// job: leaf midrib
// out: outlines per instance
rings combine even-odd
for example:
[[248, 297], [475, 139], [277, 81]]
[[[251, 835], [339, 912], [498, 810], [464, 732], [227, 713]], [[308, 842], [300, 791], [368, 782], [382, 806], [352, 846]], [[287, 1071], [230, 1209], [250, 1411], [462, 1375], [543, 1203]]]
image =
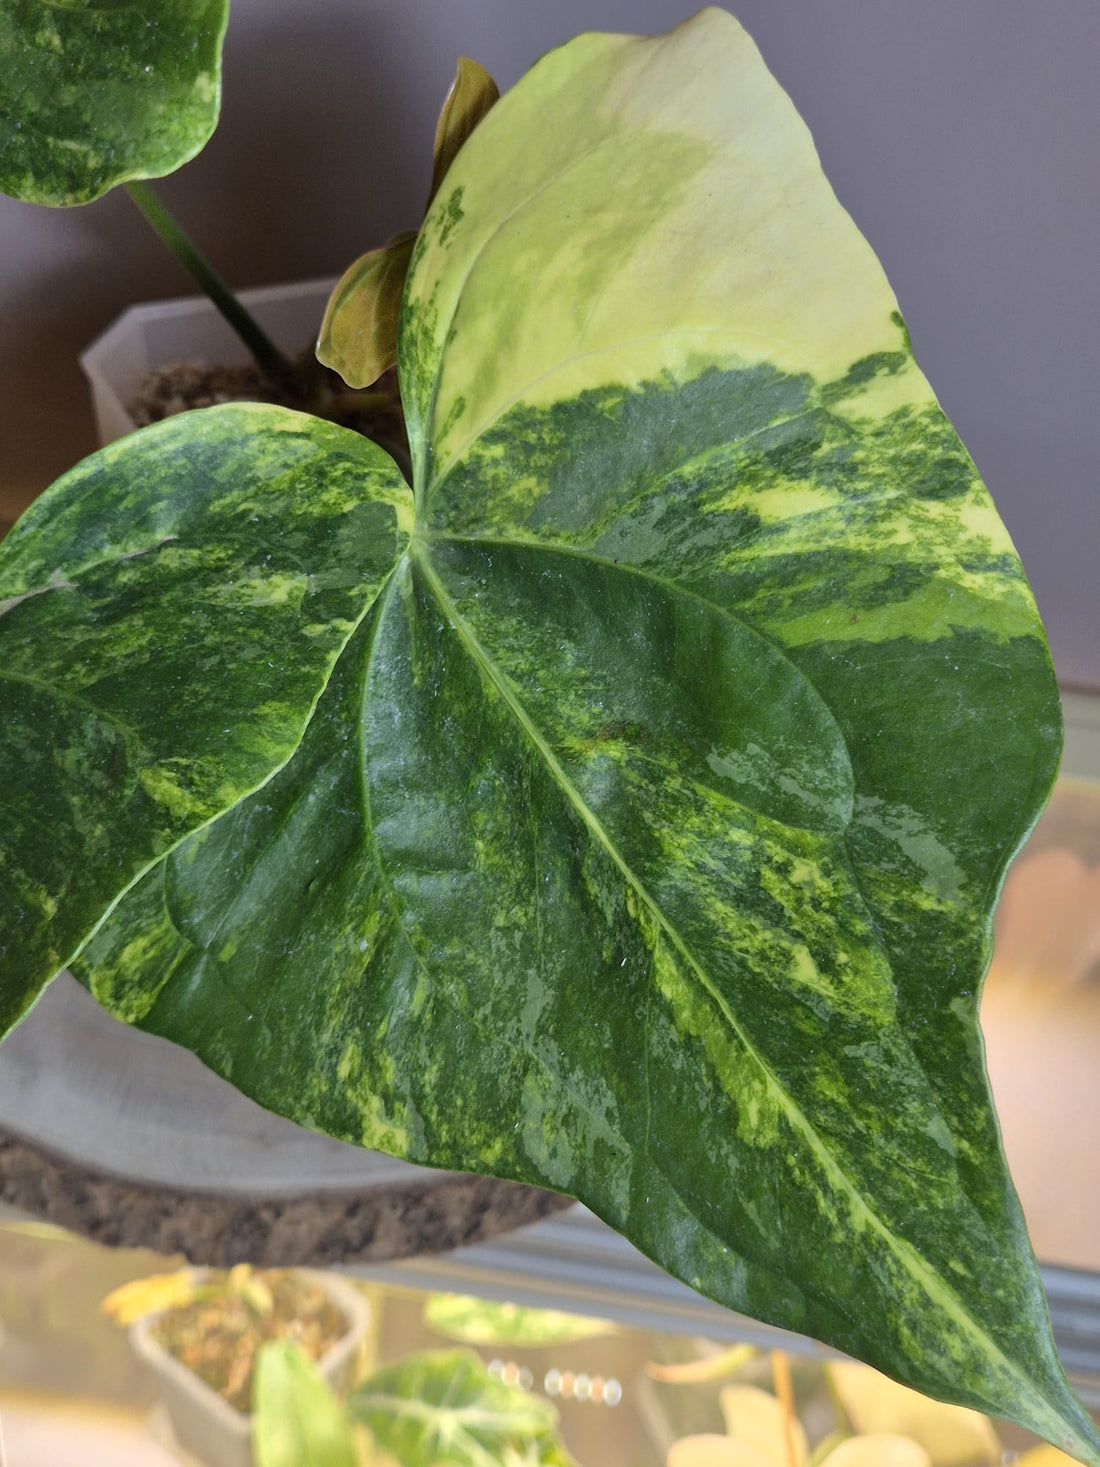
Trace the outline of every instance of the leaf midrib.
[[[431, 974], [423, 955], [417, 950], [404, 920], [405, 914], [395, 885], [383, 861], [376, 834], [367, 768], [367, 741], [361, 737], [357, 741], [358, 788], [365, 833], [372, 861], [387, 895], [395, 926], [420, 972], [430, 980]], [[383, 589], [375, 603], [376, 610], [364, 658], [363, 671], [359, 693], [361, 703], [365, 705], [368, 694], [367, 687], [377, 643], [378, 632], [398, 581], [398, 571], [409, 553], [406, 549], [398, 559]]]
[[785, 646], [723, 604], [705, 596], [690, 586], [646, 568], [595, 553], [585, 548], [520, 536], [461, 535], [448, 532], [418, 532], [410, 544], [410, 552], [418, 542], [429, 547], [432, 542], [476, 546], [503, 546], [510, 549], [529, 550], [571, 557], [605, 569], [610, 573], [618, 573], [639, 578], [660, 587], [665, 593], [692, 601], [766, 644], [794, 677], [809, 687], [831, 725], [851, 764], [847, 741], [833, 711], [812, 682], [794, 660]]
[[[1047, 1418], [1063, 1422], [1025, 1374], [982, 1329], [959, 1298], [927, 1264], [913, 1245], [898, 1237], [877, 1214], [739, 1024], [734, 1013], [701, 964], [617, 848], [595, 813], [587, 806], [506, 677], [462, 615], [429, 558], [427, 537], [416, 535], [407, 552], [415, 560], [439, 606], [482, 675], [493, 686], [571, 804], [652, 915], [662, 933], [691, 970], [772, 1091], [794, 1131], [802, 1134], [826, 1176], [885, 1244], [928, 1299], [959, 1326], [982, 1350], [990, 1362], [1004, 1371]], [[558, 549], [644, 576], [680, 594], [695, 595], [671, 581], [572, 549], [519, 540], [514, 544], [543, 549]], [[697, 596], [697, 600], [736, 620], [728, 610]], [[440, 535], [431, 537], [443, 541], [463, 541], [471, 537]]]

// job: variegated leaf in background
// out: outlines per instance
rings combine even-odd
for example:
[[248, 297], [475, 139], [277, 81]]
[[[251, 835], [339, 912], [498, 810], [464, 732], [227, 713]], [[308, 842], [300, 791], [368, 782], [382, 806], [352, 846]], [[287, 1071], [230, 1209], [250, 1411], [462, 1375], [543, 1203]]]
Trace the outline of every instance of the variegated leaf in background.
[[0, 0], [0, 191], [37, 203], [64, 205], [87, 203], [121, 181], [164, 176], [195, 155], [214, 131], [220, 104], [220, 53], [228, 15], [228, 0], [158, 0], [155, 6], [140, 6], [118, 0]]
[[615, 1327], [610, 1321], [602, 1319], [454, 1294], [433, 1294], [427, 1299], [422, 1320], [429, 1329], [447, 1338], [478, 1346], [536, 1348], [577, 1342], [613, 1332]]
[[974, 468], [920, 373], [883, 271], [824, 181], [808, 133], [740, 27], [710, 9], [664, 38], [587, 35], [548, 56], [488, 114], [450, 168], [416, 245], [401, 318], [399, 361], [414, 464], [415, 524], [335, 667], [296, 754], [259, 789], [177, 847], [126, 895], [80, 956], [79, 973], [108, 1009], [189, 1047], [261, 1103], [309, 1125], [433, 1165], [481, 1170], [572, 1192], [684, 1281], [730, 1306], [827, 1340], [927, 1392], [1014, 1418], [1096, 1464], [1100, 1439], [1065, 1383], [989, 1100], [976, 1017], [994, 895], [1049, 790], [1059, 751], [1059, 709], [1049, 656], [1023, 572]]
[[347, 1403], [351, 1417], [368, 1428], [377, 1448], [401, 1467], [487, 1467], [495, 1462], [505, 1467], [576, 1467], [557, 1432], [557, 1412], [548, 1402], [491, 1377], [484, 1363], [470, 1351], [420, 1351], [381, 1368], [356, 1387]]

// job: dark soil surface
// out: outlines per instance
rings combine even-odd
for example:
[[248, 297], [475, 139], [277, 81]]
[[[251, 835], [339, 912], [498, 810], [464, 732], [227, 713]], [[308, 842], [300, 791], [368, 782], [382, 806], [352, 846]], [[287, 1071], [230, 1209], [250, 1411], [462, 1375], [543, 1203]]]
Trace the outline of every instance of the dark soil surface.
[[156, 370], [146, 378], [136, 398], [127, 407], [137, 426], [143, 427], [180, 413], [233, 401], [268, 402], [321, 416], [377, 442], [403, 466], [408, 462], [408, 450], [396, 373], [392, 368], [367, 390], [349, 389], [337, 374], [317, 364], [310, 353], [299, 359], [302, 376], [289, 383], [268, 379], [256, 365], [208, 366], [202, 363], [183, 363]]
[[251, 1409], [252, 1375], [256, 1355], [265, 1341], [292, 1338], [313, 1361], [319, 1359], [348, 1331], [348, 1322], [321, 1286], [287, 1271], [264, 1271], [253, 1276], [262, 1283], [271, 1305], [261, 1313], [240, 1293], [223, 1292], [216, 1298], [196, 1301], [164, 1312], [151, 1331], [156, 1340], [238, 1411], [246, 1415]]

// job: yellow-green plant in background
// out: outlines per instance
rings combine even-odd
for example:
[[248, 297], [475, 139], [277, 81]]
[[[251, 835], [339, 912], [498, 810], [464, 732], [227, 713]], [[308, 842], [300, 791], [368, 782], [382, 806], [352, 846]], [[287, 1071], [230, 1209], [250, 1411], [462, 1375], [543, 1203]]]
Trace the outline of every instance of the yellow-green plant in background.
[[273, 1307], [271, 1291], [264, 1279], [247, 1264], [239, 1264], [223, 1274], [186, 1268], [163, 1274], [153, 1275], [124, 1284], [105, 1297], [101, 1305], [102, 1312], [121, 1326], [127, 1326], [148, 1315], [197, 1302], [212, 1302], [224, 1299], [239, 1299], [258, 1316], [269, 1315]]
[[344, 1408], [294, 1342], [265, 1345], [257, 1366], [252, 1439], [258, 1467], [351, 1467], [364, 1435], [386, 1459], [406, 1467], [576, 1467], [557, 1433], [557, 1413], [549, 1403], [492, 1377], [479, 1357], [466, 1350], [420, 1352], [383, 1366], [355, 1386]]
[[[824, 1378], [834, 1404], [832, 1427], [811, 1445], [797, 1410], [787, 1356], [776, 1352], [771, 1358], [773, 1389], [741, 1382], [725, 1386], [717, 1393], [726, 1433], [698, 1433], [675, 1440], [667, 1453], [668, 1467], [994, 1467], [1002, 1458], [1002, 1448], [990, 1419], [976, 1411], [935, 1401], [855, 1362], [838, 1361], [810, 1368], [810, 1375]], [[692, 1361], [679, 1368], [680, 1373], [655, 1372], [656, 1378], [685, 1384], [718, 1379], [711, 1357], [695, 1363], [712, 1367], [709, 1375], [690, 1375]], [[736, 1369], [745, 1367], [749, 1357], [743, 1355]], [[1045, 1467], [1040, 1458], [1031, 1467]]]

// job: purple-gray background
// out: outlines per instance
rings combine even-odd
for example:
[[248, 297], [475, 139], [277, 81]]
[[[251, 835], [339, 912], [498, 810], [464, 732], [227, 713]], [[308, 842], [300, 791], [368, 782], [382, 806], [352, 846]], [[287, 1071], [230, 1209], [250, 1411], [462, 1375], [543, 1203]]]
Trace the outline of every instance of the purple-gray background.
[[[1100, 316], [1100, 6], [1082, 0], [736, 0], [732, 5], [810, 125], [833, 186], [881, 257], [907, 318], [919, 360], [980, 466], [1030, 572], [1063, 681], [1100, 686], [1100, 373], [1096, 344]], [[478, 57], [506, 87], [544, 50], [584, 28], [660, 32], [695, 12], [693, 0], [383, 0], [232, 0], [222, 125], [203, 155], [162, 186], [164, 196], [232, 284], [243, 286], [336, 273], [358, 253], [417, 221], [422, 206], [435, 115], [460, 52]], [[121, 193], [81, 210], [51, 211], [0, 199], [0, 517], [7, 517], [93, 445], [91, 422], [74, 362], [77, 352], [128, 303], [190, 291]]]

